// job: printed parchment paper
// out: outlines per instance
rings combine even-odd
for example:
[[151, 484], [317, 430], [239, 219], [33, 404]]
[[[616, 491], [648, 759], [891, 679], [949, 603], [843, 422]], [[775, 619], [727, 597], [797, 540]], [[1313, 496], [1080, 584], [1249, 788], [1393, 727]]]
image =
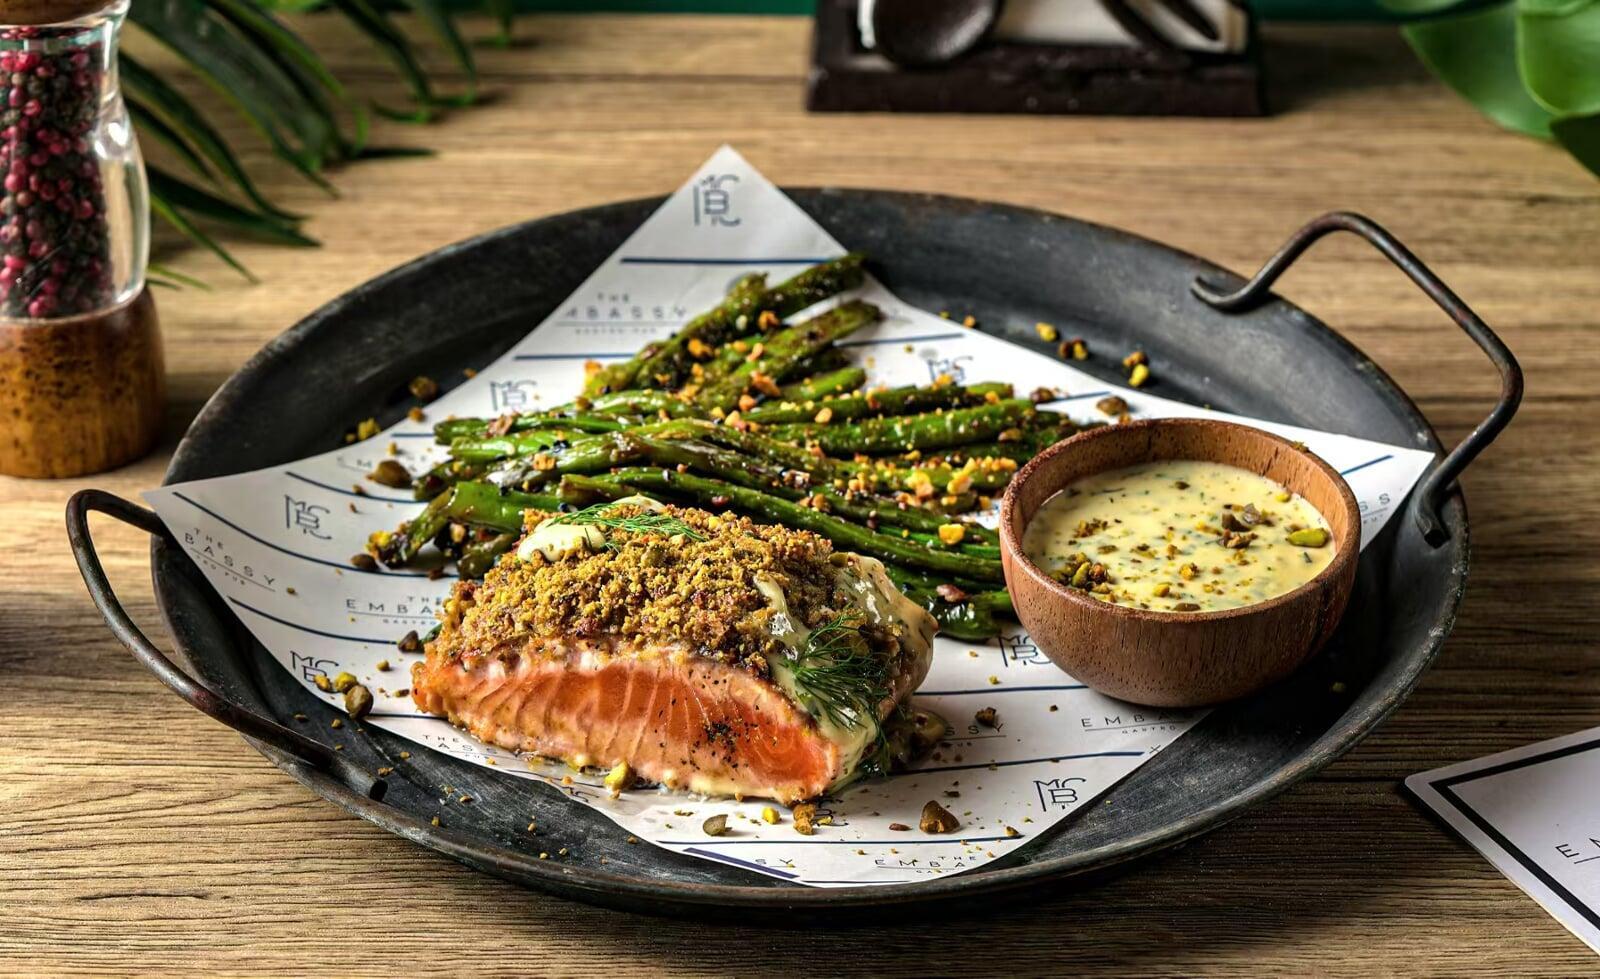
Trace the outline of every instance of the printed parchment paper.
[[[377, 701], [366, 722], [447, 754], [545, 785], [603, 813], [640, 839], [676, 851], [802, 884], [821, 886], [898, 883], [971, 869], [1004, 855], [1093, 799], [1188, 730], [1201, 715], [1137, 708], [1090, 692], [1051, 664], [1020, 629], [983, 645], [939, 638], [931, 671], [915, 700], [952, 721], [954, 734], [916, 771], [849, 789], [822, 810], [832, 821], [810, 837], [759, 820], [762, 802], [702, 801], [654, 790], [633, 790], [611, 800], [594, 773], [572, 773], [560, 764], [528, 762], [462, 735], [442, 720], [419, 714], [401, 691], [418, 656], [399, 654], [394, 643], [409, 630], [427, 631], [451, 583], [413, 570], [359, 570], [349, 563], [373, 530], [392, 529], [421, 506], [405, 493], [363, 480], [395, 442], [413, 473], [442, 458], [428, 422], [403, 421], [373, 439], [265, 470], [159, 488], [145, 496], [251, 633], [314, 695], [339, 702], [314, 688], [315, 677], [349, 671], [373, 691]], [[737, 275], [764, 270], [776, 280], [845, 250], [732, 149], [724, 147], [666, 202], [559, 308], [503, 357], [427, 408], [428, 417], [486, 416], [556, 405], [580, 393], [585, 361], [616, 362], [716, 302]], [[1004, 380], [1025, 392], [1044, 385], [1067, 393], [1054, 407], [1084, 419], [1112, 388], [1072, 367], [905, 304], [871, 281], [859, 293], [885, 310], [885, 321], [841, 344], [868, 368], [874, 384], [926, 383], [943, 373], [959, 381]], [[1363, 544], [1394, 514], [1430, 459], [1425, 452], [1281, 425], [1250, 422], [1304, 443], [1345, 475], [1364, 510]], [[1137, 417], [1181, 416], [1233, 417], [1117, 388]], [[952, 837], [925, 835], [916, 829], [922, 805], [936, 798], [962, 820]], [[699, 829], [705, 816], [728, 813], [730, 833], [712, 838]], [[985, 705], [998, 708], [999, 726], [982, 729], [971, 719]]]

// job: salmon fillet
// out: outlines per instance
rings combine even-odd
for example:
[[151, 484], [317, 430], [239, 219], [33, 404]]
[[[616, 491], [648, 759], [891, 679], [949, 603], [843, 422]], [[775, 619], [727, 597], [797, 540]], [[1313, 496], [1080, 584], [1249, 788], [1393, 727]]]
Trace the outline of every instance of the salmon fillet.
[[[696, 793], [766, 797], [789, 804], [818, 796], [849, 774], [840, 744], [822, 734], [816, 721], [771, 682], [739, 668], [675, 651], [659, 652], [624, 646], [608, 653], [583, 644], [544, 648], [534, 655], [480, 658], [472, 665], [434, 654], [413, 669], [413, 697], [422, 710], [442, 716], [480, 739], [509, 750], [564, 760], [576, 765], [608, 768], [624, 763], [642, 780]], [[884, 707], [888, 711], [920, 677], [905, 675]]]
[[[415, 704], [493, 745], [586, 767], [627, 765], [636, 779], [703, 794], [766, 797], [790, 804], [818, 796], [851, 777], [880, 743], [880, 725], [925, 677], [931, 657], [932, 618], [898, 593], [873, 559], [832, 553], [826, 541], [774, 537], [804, 533], [774, 528], [673, 509], [705, 529], [704, 540], [678, 543], [669, 556], [635, 563], [629, 549], [653, 547], [648, 535], [624, 536], [602, 551], [550, 560], [524, 547], [490, 572], [482, 583], [461, 582], [448, 602], [440, 633], [411, 672]], [[820, 661], [825, 669], [845, 664], [847, 677], [871, 675], [870, 695], [841, 707], [803, 685], [812, 675], [795, 669], [797, 638], [824, 634], [842, 616], [863, 623], [849, 648]], [[732, 564], [720, 543], [742, 549]]]

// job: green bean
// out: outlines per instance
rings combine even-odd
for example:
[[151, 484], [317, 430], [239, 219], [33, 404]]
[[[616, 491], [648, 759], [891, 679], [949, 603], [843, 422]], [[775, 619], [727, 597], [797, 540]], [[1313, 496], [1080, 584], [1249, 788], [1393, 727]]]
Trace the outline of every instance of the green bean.
[[968, 593], [961, 602], [949, 602], [938, 593], [938, 582], [921, 573], [897, 565], [885, 564], [885, 571], [906, 596], [929, 612], [940, 623], [940, 634], [954, 638], [979, 641], [999, 635], [1001, 631], [996, 616], [1014, 617], [1010, 596], [1007, 590], [983, 590], [972, 583], [950, 582]]
[[566, 474], [595, 472], [621, 465], [644, 462], [645, 450], [627, 432], [614, 432], [605, 434], [589, 436], [553, 446], [531, 456], [510, 457], [500, 461], [486, 476], [486, 480], [503, 489], [533, 490]]
[[453, 459], [446, 459], [433, 467], [413, 482], [412, 490], [414, 498], [422, 501], [431, 500], [454, 484], [466, 480], [472, 480], [480, 478], [488, 471], [488, 465], [480, 463], [468, 463]]
[[491, 484], [480, 482], [460, 482], [432, 501], [397, 534], [374, 535], [381, 561], [392, 566], [404, 565], [414, 559], [424, 545], [453, 522], [508, 533], [521, 532], [523, 511], [529, 509], [558, 509], [560, 499], [551, 495], [503, 492]]
[[775, 383], [790, 376], [804, 359], [845, 336], [879, 319], [882, 313], [876, 307], [862, 301], [852, 301], [773, 334], [762, 342], [761, 355], [753, 360], [745, 359], [724, 376], [701, 388], [697, 400], [705, 406], [730, 410], [750, 386], [758, 373], [770, 378]]
[[[926, 546], [950, 549], [936, 536], [940, 528], [952, 522], [946, 517], [915, 507], [902, 507], [887, 499], [866, 494], [844, 494], [825, 484], [813, 484], [809, 474], [694, 440], [667, 440], [627, 433], [623, 437], [638, 443], [646, 459], [658, 466], [685, 466], [698, 474], [720, 478], [792, 500], [821, 496], [826, 511], [875, 529], [877, 524], [916, 530], [912, 537]], [[975, 523], [963, 522], [962, 526], [974, 539], [957, 546], [965, 553], [998, 560], [999, 555], [996, 532]]]
[[845, 394], [858, 389], [865, 385], [867, 377], [866, 371], [860, 367], [852, 365], [810, 375], [799, 381], [780, 388], [780, 400], [802, 403]]
[[[452, 458], [469, 463], [480, 463], [555, 451], [566, 445], [589, 441], [599, 436], [594, 432], [565, 428], [535, 429], [498, 436], [462, 436], [451, 441], [449, 450]], [[598, 434], [619, 431], [626, 427], [622, 422], [611, 421], [608, 427], [598, 427]]]
[[649, 492], [686, 497], [703, 504], [731, 505], [763, 520], [816, 533], [841, 547], [911, 566], [988, 581], [1004, 580], [999, 561], [929, 548], [919, 543], [883, 534], [761, 491], [690, 474], [650, 469], [623, 469], [604, 476], [591, 477], [581, 485], [587, 487], [607, 485], [632, 487]]
[[733, 449], [751, 456], [765, 458], [787, 467], [810, 473], [814, 480], [830, 480], [852, 474], [858, 467], [852, 463], [827, 459], [793, 443], [779, 442], [764, 435], [700, 419], [677, 419], [634, 428], [633, 433], [668, 439], [697, 438]]
[[661, 387], [676, 387], [687, 375], [692, 361], [688, 354], [689, 339], [697, 339], [715, 348], [746, 332], [762, 311], [770, 311], [782, 320], [822, 300], [859, 286], [864, 279], [864, 256], [854, 253], [809, 268], [775, 287], [757, 293], [757, 284], [764, 284], [764, 277], [747, 276], [738, 281], [723, 304], [691, 321], [667, 340], [648, 346], [628, 362], [603, 369], [589, 379], [585, 391], [591, 395], [638, 386], [641, 381], [658, 382], [659, 377], [668, 377]]
[[[568, 427], [576, 430], [611, 431], [624, 426], [620, 418], [653, 418], [664, 412], [673, 417], [697, 414], [701, 409], [666, 392], [633, 390], [566, 403], [543, 411], [517, 414], [506, 430], [507, 434], [532, 430]], [[434, 425], [435, 440], [440, 444], [449, 444], [456, 438], [485, 436], [493, 422], [483, 418], [455, 418], [441, 421]]]
[[664, 372], [676, 375], [680, 362], [688, 358], [689, 339], [697, 339], [714, 346], [724, 342], [725, 336], [744, 331], [745, 324], [752, 323], [763, 308], [767, 292], [765, 275], [748, 274], [737, 280], [719, 305], [693, 318], [674, 334], [660, 341], [648, 344], [627, 361], [603, 367], [590, 376], [585, 383], [584, 394], [591, 397], [625, 390], [637, 386], [641, 381], [654, 384], [656, 376]]
[[774, 440], [816, 443], [830, 455], [861, 453], [878, 454], [903, 451], [941, 449], [992, 439], [1028, 419], [1035, 410], [1031, 402], [1021, 399], [1011, 399], [975, 407], [913, 415], [869, 418], [846, 424], [793, 424], [771, 426], [763, 433]]
[[820, 399], [811, 404], [803, 400], [789, 399], [759, 405], [742, 414], [746, 420], [766, 425], [809, 423], [824, 409], [830, 410], [834, 423], [876, 416], [891, 416], [984, 404], [990, 394], [1003, 399], [1011, 398], [1012, 385], [1003, 383], [987, 383], [968, 386], [909, 386]]
[[458, 572], [462, 578], [482, 578], [495, 564], [501, 555], [511, 550], [517, 539], [517, 535], [513, 533], [502, 533], [482, 541], [473, 541], [465, 546], [456, 561]]
[[953, 545], [945, 543], [936, 533], [928, 533], [924, 531], [911, 531], [907, 530], [900, 535], [906, 539], [913, 540], [926, 546], [947, 550], [955, 550], [961, 553], [993, 560], [1000, 560], [1001, 550], [998, 546], [980, 542], [962, 540]]

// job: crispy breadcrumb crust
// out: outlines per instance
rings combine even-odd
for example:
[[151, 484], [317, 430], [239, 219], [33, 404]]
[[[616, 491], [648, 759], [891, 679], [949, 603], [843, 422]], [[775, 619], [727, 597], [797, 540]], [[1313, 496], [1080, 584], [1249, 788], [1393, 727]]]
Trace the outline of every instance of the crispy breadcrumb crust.
[[[854, 608], [848, 594], [838, 583], [838, 563], [845, 560], [826, 539], [809, 532], [756, 523], [747, 518], [669, 506], [664, 511], [693, 528], [703, 538], [606, 528], [607, 549], [552, 561], [536, 551], [526, 560], [507, 554], [480, 582], [460, 581], [447, 599], [440, 634], [429, 646], [430, 653], [472, 658], [523, 654], [551, 642], [582, 641], [599, 645], [673, 648], [768, 675], [770, 658], [783, 653], [772, 629], [773, 608], [754, 584], [759, 575], [776, 583], [785, 596], [790, 614], [807, 628], [815, 628]], [[903, 650], [896, 634], [865, 622], [861, 633], [875, 651], [898, 659]], [[528, 511], [524, 530], [529, 532], [556, 514]], [[624, 502], [606, 515], [627, 518], [648, 511]]]

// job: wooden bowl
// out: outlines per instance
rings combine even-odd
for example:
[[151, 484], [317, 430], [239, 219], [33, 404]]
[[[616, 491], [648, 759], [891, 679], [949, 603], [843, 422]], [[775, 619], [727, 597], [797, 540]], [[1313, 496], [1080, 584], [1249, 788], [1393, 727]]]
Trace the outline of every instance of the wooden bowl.
[[[1207, 419], [1158, 419], [1092, 429], [1056, 444], [1034, 458], [1013, 479], [1001, 504], [1000, 527], [1004, 573], [1020, 622], [1054, 663], [1091, 688], [1120, 699], [1156, 706], [1187, 707], [1211, 704], [1249, 694], [1289, 674], [1327, 642], [1347, 605], [1358, 564], [1361, 519], [1358, 505], [1345, 481], [1334, 469], [1302, 447], [1258, 429]], [[1157, 612], [1103, 602], [1054, 579], [1023, 553], [1023, 530], [1044, 502], [1067, 485], [1087, 476], [1145, 462], [1174, 459], [1216, 461], [1258, 473], [1305, 497], [1328, 521], [1336, 549], [1331, 563], [1310, 581], [1292, 591], [1253, 605], [1210, 612]]]

